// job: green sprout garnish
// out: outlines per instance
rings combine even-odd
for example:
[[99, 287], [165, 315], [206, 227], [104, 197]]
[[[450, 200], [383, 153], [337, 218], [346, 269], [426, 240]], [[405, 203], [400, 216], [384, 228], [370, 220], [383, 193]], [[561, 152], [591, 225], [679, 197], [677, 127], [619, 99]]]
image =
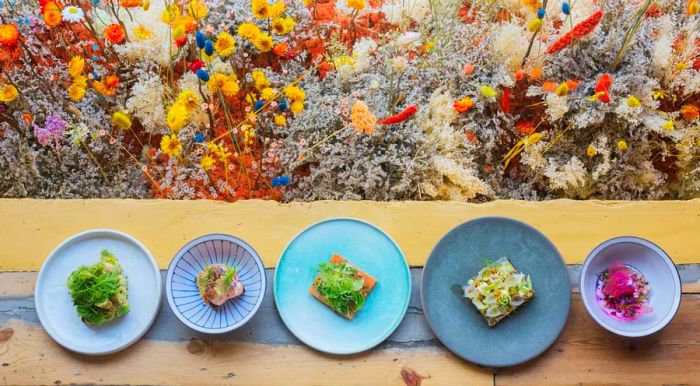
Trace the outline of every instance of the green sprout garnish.
[[364, 278], [358, 275], [358, 270], [351, 266], [345, 263], [336, 264], [324, 262], [320, 264], [318, 279], [314, 284], [317, 291], [326, 298], [328, 304], [337, 311], [343, 314], [347, 314], [351, 311], [357, 311], [362, 308], [365, 302], [364, 283]]

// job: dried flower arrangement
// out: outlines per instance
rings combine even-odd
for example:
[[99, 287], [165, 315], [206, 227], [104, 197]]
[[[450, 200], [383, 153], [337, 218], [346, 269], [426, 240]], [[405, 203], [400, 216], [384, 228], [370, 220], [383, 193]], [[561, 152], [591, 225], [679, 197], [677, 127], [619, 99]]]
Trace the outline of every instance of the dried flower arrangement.
[[700, 1], [613, 0], [207, 0], [0, 0], [0, 197], [141, 197], [233, 200], [255, 198], [282, 200], [349, 199], [398, 200], [487, 200], [496, 198], [543, 199], [557, 198], [650, 199], [699, 197], [700, 187]]

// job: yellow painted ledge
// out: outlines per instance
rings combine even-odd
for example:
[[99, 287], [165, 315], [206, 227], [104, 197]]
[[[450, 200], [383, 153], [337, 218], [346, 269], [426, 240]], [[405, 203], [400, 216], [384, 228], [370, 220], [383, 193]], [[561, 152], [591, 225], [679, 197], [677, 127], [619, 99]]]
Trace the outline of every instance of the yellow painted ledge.
[[680, 201], [649, 201], [631, 202], [558, 200], [541, 202], [515, 201], [496, 201], [483, 204], [470, 204], [455, 202], [367, 202], [329, 201], [283, 204], [267, 201], [249, 200], [231, 204], [211, 201], [125, 200], [54, 200], [0, 199], [0, 271], [37, 270], [50, 251], [64, 239], [80, 231], [97, 228], [110, 228], [125, 232], [140, 240], [152, 252], [161, 268], [165, 268], [178, 249], [191, 239], [209, 233], [228, 233], [246, 240], [257, 250], [268, 267], [273, 267], [285, 246], [296, 234], [314, 222], [333, 217], [353, 217], [365, 220], [381, 228], [397, 241], [412, 266], [422, 266], [433, 247], [442, 236], [456, 225], [473, 218], [496, 215], [512, 217], [529, 223], [551, 238], [568, 263], [581, 263], [591, 249], [604, 240], [614, 236], [633, 235], [650, 239], [666, 250], [677, 263], [700, 263], [700, 200]]

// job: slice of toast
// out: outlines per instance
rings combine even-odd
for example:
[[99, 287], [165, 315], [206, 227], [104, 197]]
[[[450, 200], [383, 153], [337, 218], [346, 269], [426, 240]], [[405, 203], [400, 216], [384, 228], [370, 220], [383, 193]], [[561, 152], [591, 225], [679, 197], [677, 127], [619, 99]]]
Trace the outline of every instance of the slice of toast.
[[[367, 297], [378, 281], [372, 276], [366, 273], [356, 266], [348, 261], [337, 253], [334, 253], [328, 261], [333, 264], [338, 264], [345, 263], [358, 271], [358, 275], [364, 279], [363, 291], [365, 294], [365, 298]], [[331, 306], [324, 295], [320, 294], [316, 288], [316, 283], [320, 280], [317, 276], [309, 288], [309, 293], [332, 310], [342, 316], [350, 320], [354, 318], [358, 310], [351, 310], [346, 314], [340, 312]]]

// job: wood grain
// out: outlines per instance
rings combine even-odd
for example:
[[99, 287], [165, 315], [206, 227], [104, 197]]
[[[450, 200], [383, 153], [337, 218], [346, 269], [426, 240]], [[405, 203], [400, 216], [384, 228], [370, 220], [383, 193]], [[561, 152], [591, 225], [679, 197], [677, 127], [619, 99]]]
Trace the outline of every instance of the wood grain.
[[616, 336], [603, 330], [587, 314], [578, 295], [574, 295], [570, 317], [562, 334], [554, 345], [542, 356], [521, 366], [498, 370], [496, 376], [496, 385], [569, 385], [573, 384], [620, 385], [700, 385], [700, 295], [685, 294], [682, 300], [680, 309], [674, 320], [662, 331], [650, 337], [639, 339], [629, 339]]
[[352, 357], [335, 357], [323, 355], [301, 345], [271, 345], [217, 341], [194, 340], [177, 342], [143, 340], [120, 353], [98, 358], [81, 356], [65, 351], [54, 343], [41, 328], [13, 320], [0, 327], [0, 379], [4, 384], [19, 385], [44, 384], [138, 384], [161, 385], [366, 385], [403, 385], [401, 371], [412, 371], [424, 377], [424, 385], [493, 385], [492, 370], [479, 368], [460, 360], [441, 347], [417, 347], [409, 350], [397, 348], [385, 348]]
[[231, 204], [210, 201], [121, 200], [58, 200], [0, 199], [0, 218], [13, 220], [0, 222], [0, 271], [38, 270], [45, 257], [64, 239], [80, 231], [97, 228], [113, 228], [130, 234], [150, 248], [161, 268], [165, 268], [178, 249], [191, 239], [204, 234], [219, 232], [233, 234], [249, 242], [261, 255], [267, 267], [274, 266], [287, 243], [299, 232], [312, 223], [332, 217], [354, 217], [368, 221], [383, 229], [398, 242], [411, 266], [422, 266], [433, 247], [444, 234], [461, 222], [478, 217], [496, 215], [517, 218], [534, 226], [551, 238], [568, 263], [580, 263], [597, 244], [611, 237], [623, 235], [634, 235], [648, 238], [661, 246], [679, 263], [700, 263], [700, 238], [696, 235], [700, 226], [700, 200], [631, 202], [559, 200], [540, 202], [512, 201], [497, 201], [481, 204], [471, 204], [455, 202], [346, 202], [329, 201], [283, 204], [266, 201], [248, 200]]

